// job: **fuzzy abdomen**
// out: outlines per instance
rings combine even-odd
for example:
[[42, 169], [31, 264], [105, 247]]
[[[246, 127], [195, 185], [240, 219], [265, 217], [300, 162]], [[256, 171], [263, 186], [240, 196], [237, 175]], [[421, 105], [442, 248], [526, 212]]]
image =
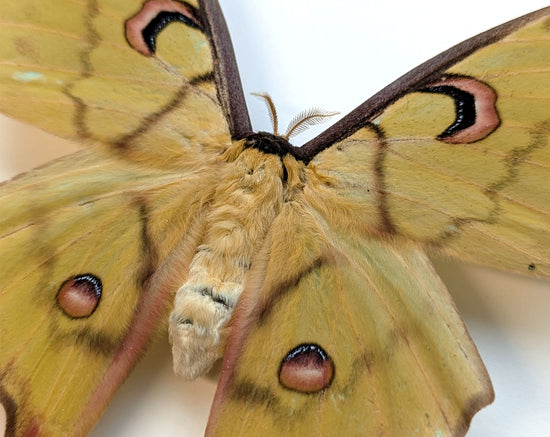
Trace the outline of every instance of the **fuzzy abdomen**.
[[246, 273], [250, 269], [255, 255], [261, 247], [272, 222], [278, 213], [283, 201], [283, 167], [279, 156], [266, 154], [252, 148], [244, 149], [238, 154], [239, 144], [234, 144], [236, 151], [229, 149], [223, 158], [222, 170], [211, 206], [206, 218], [205, 234], [191, 263], [187, 282], [177, 291], [174, 310], [170, 317], [170, 330], [175, 372], [189, 379], [195, 378], [209, 369], [216, 359], [222, 356], [226, 337], [223, 330], [242, 291]]

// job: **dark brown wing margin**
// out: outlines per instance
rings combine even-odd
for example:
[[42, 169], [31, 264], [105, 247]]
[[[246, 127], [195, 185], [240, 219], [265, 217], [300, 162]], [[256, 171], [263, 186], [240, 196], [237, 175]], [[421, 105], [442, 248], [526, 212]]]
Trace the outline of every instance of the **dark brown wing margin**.
[[497, 41], [525, 25], [529, 22], [550, 14], [550, 6], [513, 20], [480, 34], [453, 47], [432, 58], [401, 77], [367, 100], [339, 121], [303, 146], [292, 151], [294, 155], [306, 163], [312, 160], [315, 155], [335, 143], [351, 135], [378, 116], [386, 107], [406, 94], [424, 87], [438, 78], [453, 65], [481, 48]]
[[199, 0], [200, 12], [203, 25], [210, 40], [213, 51], [215, 78], [219, 98], [229, 125], [231, 133], [233, 139], [240, 139], [251, 133], [252, 129], [232, 44], [227, 26], [219, 5], [216, 0]]

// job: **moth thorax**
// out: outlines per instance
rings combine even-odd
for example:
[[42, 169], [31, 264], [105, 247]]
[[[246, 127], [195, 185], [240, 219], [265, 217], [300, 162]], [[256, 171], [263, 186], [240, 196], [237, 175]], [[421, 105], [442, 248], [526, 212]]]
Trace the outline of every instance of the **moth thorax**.
[[245, 146], [246, 147], [254, 148], [264, 153], [277, 155], [282, 157], [288, 153], [292, 148], [292, 146], [286, 138], [266, 132], [259, 132], [251, 134], [246, 137]]

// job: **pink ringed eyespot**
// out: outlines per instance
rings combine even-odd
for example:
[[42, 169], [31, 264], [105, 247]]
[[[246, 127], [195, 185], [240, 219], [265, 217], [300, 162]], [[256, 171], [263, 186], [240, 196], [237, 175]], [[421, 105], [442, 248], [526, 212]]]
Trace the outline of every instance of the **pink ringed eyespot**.
[[437, 137], [441, 141], [453, 144], [463, 144], [475, 142], [487, 137], [500, 126], [500, 118], [496, 107], [497, 93], [487, 84], [472, 77], [452, 75], [447, 75], [419, 91], [423, 92], [444, 94], [454, 99], [456, 116], [454, 122], [443, 132]]
[[181, 22], [191, 27], [201, 29], [201, 24], [194, 8], [187, 3], [173, 0], [150, 0], [144, 4], [141, 10], [125, 22], [126, 39], [132, 47], [145, 56], [150, 56], [154, 55], [156, 48], [156, 39], [158, 34], [169, 24], [176, 21]]

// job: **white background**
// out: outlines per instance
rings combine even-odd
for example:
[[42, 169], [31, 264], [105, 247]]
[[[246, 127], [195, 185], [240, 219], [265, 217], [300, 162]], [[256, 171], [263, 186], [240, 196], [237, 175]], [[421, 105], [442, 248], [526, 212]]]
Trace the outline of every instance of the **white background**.
[[[254, 127], [258, 130], [271, 130], [265, 107], [249, 92], [268, 91], [277, 103], [282, 126], [299, 111], [315, 106], [345, 114], [382, 87], [423, 61], [456, 43], [498, 24], [544, 6], [544, 0], [523, 0], [519, 2], [483, 2], [479, 0], [448, 2], [429, 0], [402, 1], [346, 0], [287, 0], [247, 2], [236, 0], [220, 0], [231, 32]], [[532, 280], [449, 261], [435, 260], [438, 270], [452, 293], [492, 377], [496, 394], [496, 402], [480, 412], [473, 420], [468, 436], [550, 436], [550, 326], [550, 282]], [[203, 378], [191, 383], [182, 382], [172, 374], [168, 343], [164, 340], [154, 347], [118, 393], [94, 432], [94, 436], [195, 436], [203, 433], [216, 380]], [[14, 124], [1, 125], [0, 177], [8, 177], [58, 153], [58, 146], [48, 138]]]

